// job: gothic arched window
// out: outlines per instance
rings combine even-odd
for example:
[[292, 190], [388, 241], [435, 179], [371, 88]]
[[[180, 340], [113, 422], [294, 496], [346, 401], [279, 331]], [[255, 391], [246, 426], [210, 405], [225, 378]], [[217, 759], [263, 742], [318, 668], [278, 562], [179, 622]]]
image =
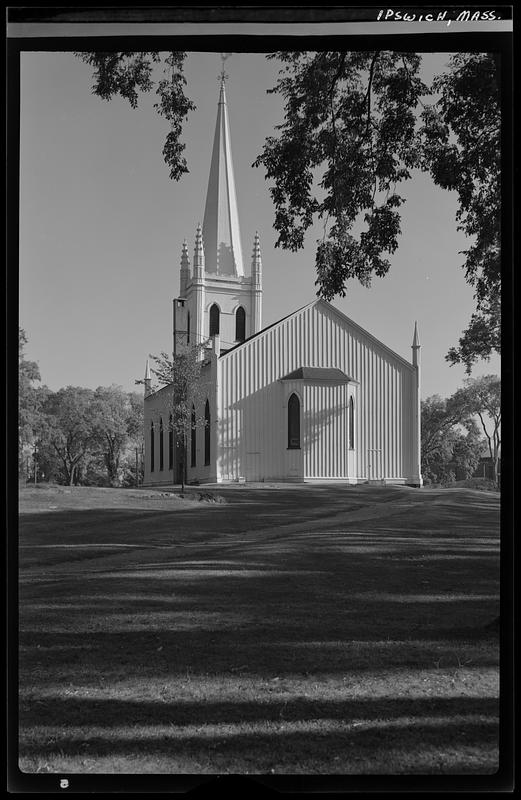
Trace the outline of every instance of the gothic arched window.
[[211, 432], [210, 427], [211, 423], [211, 419], [209, 402], [207, 399], [205, 406], [205, 465], [210, 465], [210, 454]]
[[220, 312], [219, 307], [215, 304], [213, 304], [210, 309], [209, 322], [209, 335], [212, 336], [220, 333]]
[[173, 421], [172, 414], [170, 414], [169, 419], [168, 445], [169, 453], [169, 470], [173, 469], [174, 453], [174, 444], [173, 425]]
[[155, 439], [154, 424], [151, 420], [150, 437], [150, 471], [153, 472], [155, 463]]
[[350, 449], [354, 449], [354, 402], [353, 397], [350, 397], [349, 404], [348, 428], [349, 446]]
[[186, 341], [188, 345], [190, 342], [190, 311], [188, 311], [187, 314], [187, 336]]
[[235, 320], [236, 324], [235, 337], [236, 341], [242, 342], [245, 340], [246, 318], [246, 314], [244, 309], [241, 305], [236, 311]]
[[191, 440], [190, 444], [191, 448], [191, 467], [196, 467], [196, 417], [195, 408], [192, 404], [191, 419]]
[[300, 449], [300, 400], [296, 394], [292, 394], [289, 399], [288, 404], [288, 449]]
[[162, 472], [164, 468], [164, 440], [163, 423], [162, 418], [160, 418], [159, 433], [159, 468]]

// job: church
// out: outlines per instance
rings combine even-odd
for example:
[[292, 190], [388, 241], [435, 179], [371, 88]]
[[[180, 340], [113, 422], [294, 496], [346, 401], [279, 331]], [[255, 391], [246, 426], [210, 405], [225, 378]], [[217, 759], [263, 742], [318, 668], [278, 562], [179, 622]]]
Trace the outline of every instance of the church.
[[[323, 299], [316, 299], [266, 327], [262, 326], [262, 259], [258, 232], [252, 238], [252, 253], [248, 271], [243, 257], [232, 158], [224, 75], [221, 82], [203, 225], [197, 227], [192, 265], [185, 240], [181, 252], [179, 297], [173, 300], [173, 349], [202, 344], [202, 363], [187, 450], [186, 479], [191, 484], [271, 481], [363, 483], [422, 485], [420, 449], [420, 343], [415, 323], [410, 363]], [[148, 360], [144, 384], [144, 485], [157, 486], [180, 483], [180, 458], [169, 423], [168, 405], [169, 385], [153, 391]]]

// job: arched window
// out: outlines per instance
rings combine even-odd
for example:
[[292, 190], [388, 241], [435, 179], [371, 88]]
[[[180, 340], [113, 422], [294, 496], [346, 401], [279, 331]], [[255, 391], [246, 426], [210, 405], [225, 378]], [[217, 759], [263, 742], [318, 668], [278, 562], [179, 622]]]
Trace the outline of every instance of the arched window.
[[235, 337], [236, 341], [243, 342], [245, 339], [246, 317], [244, 308], [241, 305], [236, 312], [235, 318], [236, 326]]
[[187, 337], [186, 339], [188, 345], [190, 342], [190, 311], [188, 311], [187, 314]]
[[150, 471], [154, 473], [155, 459], [155, 439], [154, 424], [151, 420], [150, 437]]
[[196, 417], [195, 408], [192, 404], [191, 419], [191, 441], [190, 445], [191, 447], [191, 467], [196, 467]]
[[209, 402], [207, 399], [205, 406], [205, 465], [210, 465], [210, 454], [211, 432], [210, 426], [211, 424], [211, 419]]
[[159, 468], [162, 472], [164, 468], [164, 440], [163, 423], [162, 418], [160, 418], [159, 433]]
[[173, 422], [173, 418], [171, 413], [169, 419], [168, 445], [169, 453], [169, 469], [171, 470], [173, 469], [174, 453], [174, 443]]
[[292, 394], [289, 399], [288, 404], [288, 449], [300, 449], [300, 400], [296, 394]]
[[213, 304], [210, 309], [209, 326], [209, 335], [212, 336], [220, 333], [220, 314], [219, 307], [215, 304]]
[[350, 449], [354, 449], [354, 402], [353, 397], [350, 397], [349, 404], [348, 428], [349, 446]]

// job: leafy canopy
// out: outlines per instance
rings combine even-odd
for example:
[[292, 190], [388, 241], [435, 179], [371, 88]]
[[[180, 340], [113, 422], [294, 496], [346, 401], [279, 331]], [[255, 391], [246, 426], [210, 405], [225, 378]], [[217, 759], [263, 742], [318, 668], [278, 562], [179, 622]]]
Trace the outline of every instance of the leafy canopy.
[[26, 358], [25, 350], [28, 340], [24, 330], [19, 328], [18, 382], [18, 427], [19, 455], [22, 459], [24, 446], [33, 445], [42, 425], [42, 407], [48, 392], [47, 388], [35, 385], [41, 381], [39, 368], [37, 363]]
[[182, 126], [190, 111], [195, 109], [195, 105], [185, 96], [184, 89], [186, 82], [183, 71], [186, 52], [170, 52], [162, 63], [162, 78], [156, 79], [154, 75], [154, 65], [161, 63], [160, 53], [150, 52], [81, 52], [76, 54], [80, 59], [94, 68], [93, 76], [94, 82], [92, 89], [93, 93], [106, 100], [118, 95], [127, 100], [133, 109], [137, 108], [139, 92], [148, 93], [154, 88], [158, 99], [154, 106], [158, 114], [170, 123], [170, 130], [167, 135], [163, 149], [164, 160], [170, 170], [170, 178], [176, 180], [189, 171], [183, 153], [186, 146], [181, 140]]
[[459, 205], [457, 213], [458, 228], [469, 237], [471, 244], [462, 254], [466, 257], [463, 265], [467, 282], [474, 288], [476, 310], [456, 347], [451, 348], [446, 357], [451, 364], [463, 363], [469, 373], [476, 360], [488, 358], [493, 351], [500, 352], [501, 230], [501, 113], [498, 59], [492, 54], [460, 54], [452, 57], [447, 72], [435, 78], [432, 89], [440, 95], [437, 103], [425, 109], [422, 116], [423, 166], [428, 169], [437, 185], [457, 192]]
[[[369, 287], [373, 275], [385, 277], [390, 267], [389, 256], [396, 251], [401, 230], [400, 209], [405, 199], [398, 191], [416, 167], [429, 172], [437, 185], [458, 194], [457, 226], [469, 237], [469, 248], [462, 253], [466, 280], [474, 288], [475, 310], [456, 347], [452, 347], [446, 357], [451, 364], [462, 363], [469, 374], [475, 362], [500, 351], [500, 122], [499, 63], [491, 53], [459, 53], [451, 58], [445, 72], [435, 78], [430, 88], [420, 78], [421, 55], [377, 50], [368, 52], [278, 52], [267, 55], [281, 64], [278, 82], [269, 92], [280, 94], [284, 101], [284, 120], [268, 138], [253, 166], [264, 167], [275, 211], [276, 245], [294, 251], [303, 247], [306, 232], [317, 219], [323, 222], [323, 235], [316, 245], [316, 282], [318, 294], [328, 300], [345, 295], [347, 282], [354, 279]], [[163, 60], [157, 52], [120, 52], [112, 53], [77, 53], [80, 58], [94, 68], [93, 92], [107, 100], [118, 94], [136, 108], [139, 94], [155, 89], [158, 99], [154, 107], [171, 125], [162, 151], [172, 179], [178, 180], [188, 170], [180, 137], [186, 117], [195, 106], [184, 94], [184, 52], [170, 52]], [[428, 106], [421, 98], [436, 95]], [[161, 64], [162, 78], [154, 77]]]
[[421, 402], [421, 436], [422, 474], [426, 482], [450, 483], [459, 475], [469, 479], [474, 473], [485, 448], [485, 443], [469, 409], [451, 398], [446, 400], [435, 394]]

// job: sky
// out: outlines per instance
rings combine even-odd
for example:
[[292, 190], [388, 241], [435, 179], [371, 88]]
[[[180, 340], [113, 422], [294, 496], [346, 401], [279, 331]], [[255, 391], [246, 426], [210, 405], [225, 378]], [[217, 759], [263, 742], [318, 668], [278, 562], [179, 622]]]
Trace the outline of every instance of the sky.
[[[28, 336], [27, 357], [39, 363], [42, 382], [54, 390], [67, 385], [92, 387], [120, 384], [126, 391], [140, 391], [134, 381], [143, 377], [147, 356], [171, 349], [171, 300], [179, 294], [179, 268], [182, 243], [185, 238], [192, 259], [196, 227], [203, 217], [217, 107], [221, 62], [219, 53], [190, 53], [186, 63], [187, 93], [196, 106], [185, 124], [183, 137], [190, 172], [178, 182], [171, 181], [161, 153], [168, 126], [153, 110], [154, 96], [145, 96], [135, 111], [119, 97], [107, 102], [91, 94], [92, 69], [68, 52], [23, 52], [21, 58], [19, 323]], [[338, 309], [409, 361], [414, 325], [417, 319], [422, 349], [422, 396], [450, 396], [466, 378], [464, 367], [449, 366], [444, 357], [450, 347], [456, 344], [474, 309], [472, 288], [466, 284], [462, 265], [469, 242], [456, 228], [457, 196], [434, 186], [429, 177], [417, 172], [399, 191], [408, 200], [402, 208], [402, 233], [398, 250], [390, 257], [391, 268], [386, 278], [374, 278], [370, 289], [349, 282], [346, 297], [332, 301]], [[255, 231], [259, 230], [263, 265], [263, 326], [267, 326], [316, 298], [314, 258], [320, 224], [309, 230], [304, 249], [294, 254], [275, 247], [274, 212], [263, 170], [251, 166], [276, 125], [284, 120], [281, 97], [266, 92], [276, 83], [277, 65], [262, 54], [235, 53], [226, 61], [228, 105], [243, 254], [246, 268], [250, 265]], [[423, 70], [427, 81], [447, 63], [447, 54], [425, 54]], [[499, 373], [499, 358], [477, 365], [472, 375]]]

